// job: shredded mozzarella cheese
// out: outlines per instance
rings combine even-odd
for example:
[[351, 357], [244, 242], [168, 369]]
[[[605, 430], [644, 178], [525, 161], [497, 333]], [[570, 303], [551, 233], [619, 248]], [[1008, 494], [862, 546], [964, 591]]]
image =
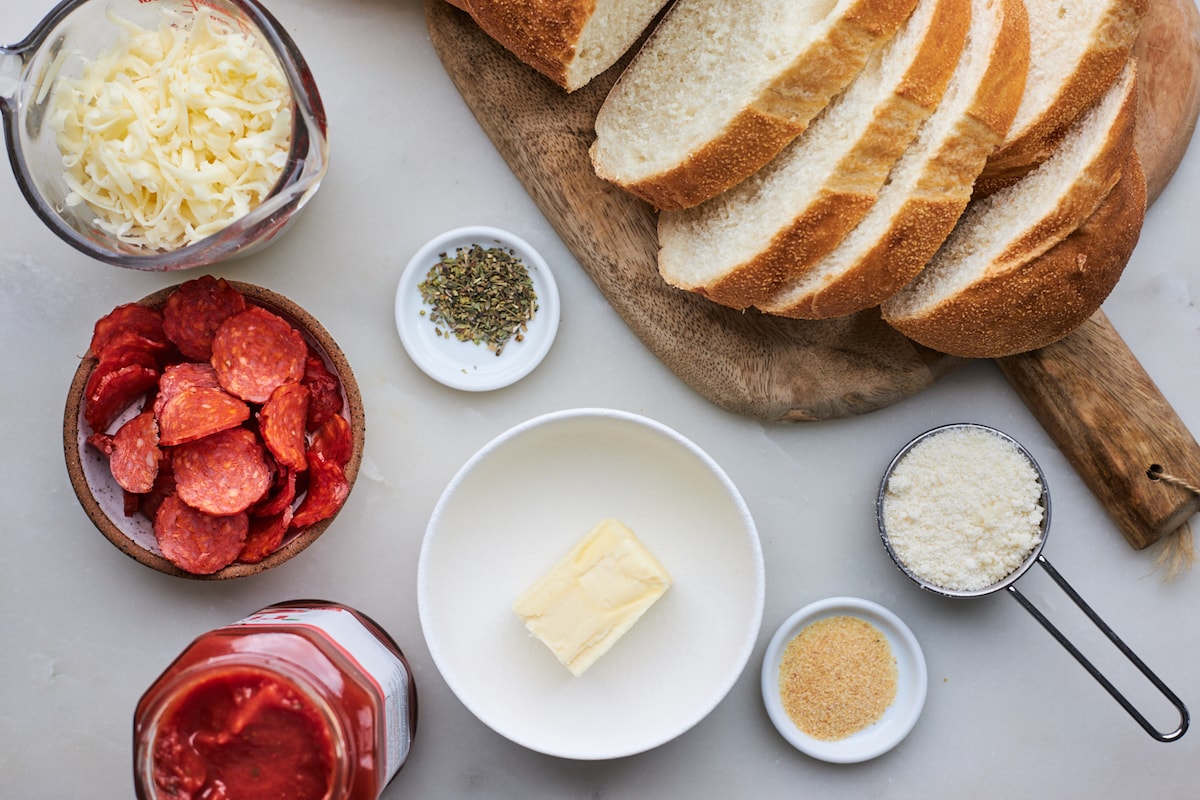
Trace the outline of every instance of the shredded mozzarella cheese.
[[56, 88], [54, 123], [68, 186], [67, 205], [89, 204], [97, 213], [96, 225], [123, 241], [157, 250], [177, 249], [212, 234], [249, 212], [271, 193], [288, 160], [292, 120], [290, 87], [278, 60], [246, 34], [229, 28], [202, 7], [189, 24], [164, 24], [155, 32], [118, 19], [122, 34], [117, 45], [86, 64], [80, 78], [61, 77]]

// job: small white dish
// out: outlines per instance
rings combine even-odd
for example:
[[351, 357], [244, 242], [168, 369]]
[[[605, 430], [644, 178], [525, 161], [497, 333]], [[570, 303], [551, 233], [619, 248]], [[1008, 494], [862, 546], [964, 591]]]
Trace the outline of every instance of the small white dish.
[[[857, 763], [877, 757], [889, 751], [907, 736], [920, 716], [927, 693], [927, 669], [922, 650], [912, 632], [894, 613], [873, 602], [853, 597], [833, 597], [810, 604], [791, 615], [778, 629], [770, 641], [764, 656], [761, 679], [763, 700], [769, 717], [782, 736], [797, 749], [814, 758], [833, 763]], [[806, 627], [817, 620], [842, 615], [854, 616], [872, 624], [885, 635], [896, 661], [898, 678], [896, 699], [877, 722], [841, 740], [831, 741], [817, 739], [803, 732], [786, 713], [780, 696], [779, 675], [783, 653], [789, 642]]]
[[[395, 318], [400, 339], [413, 362], [428, 376], [449, 387], [467, 391], [489, 391], [507, 386], [526, 376], [544, 359], [556, 336], [560, 315], [560, 300], [553, 273], [541, 255], [528, 243], [516, 235], [494, 227], [472, 226], [451, 230], [432, 239], [416, 252], [401, 275], [395, 299]], [[497, 356], [484, 345], [459, 341], [452, 335], [438, 335], [436, 326], [428, 316], [429, 307], [424, 303], [418, 286], [442, 255], [473, 244], [510, 250], [528, 269], [537, 299], [538, 308], [521, 341], [510, 340]]]
[[[662, 424], [634, 414], [606, 409], [575, 409], [540, 416], [510, 429], [476, 452], [449, 483], [431, 516], [418, 563], [418, 610], [428, 649], [443, 678], [464, 705], [494, 731], [529, 749], [562, 758], [594, 760], [622, 757], [652, 749], [684, 733], [704, 718], [726, 696], [744, 670], [758, 639], [765, 596], [763, 557], [756, 528], [744, 500], [721, 468], [694, 443]], [[574, 677], [511, 609], [514, 600], [605, 516], [625, 522], [672, 576], [673, 585], [619, 641], [581, 676]]]

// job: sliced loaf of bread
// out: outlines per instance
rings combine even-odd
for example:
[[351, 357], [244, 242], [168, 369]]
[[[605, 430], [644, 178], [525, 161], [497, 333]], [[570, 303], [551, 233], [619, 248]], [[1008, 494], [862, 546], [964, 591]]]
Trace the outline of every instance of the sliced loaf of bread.
[[1149, 0], [1026, 0], [1031, 36], [1031, 66], [1024, 96], [1006, 140], [991, 157], [978, 181], [977, 194], [987, 194], [1013, 182], [1052, 153], [1061, 137], [1078, 116], [1097, 101], [1121, 73], [1130, 54]]
[[1023, 0], [971, 0], [971, 24], [963, 54], [942, 102], [894, 167], [869, 212], [839, 244], [801, 276], [786, 283], [758, 307], [766, 313], [806, 319], [822, 319], [850, 314], [878, 305], [910, 281], [923, 268], [949, 234], [971, 198], [972, 185], [990, 155], [1005, 136], [1021, 99], [1029, 60], [1028, 22]]
[[970, 357], [999, 357], [1039, 346], [1055, 317], [1047, 309], [1061, 302], [1057, 291], [1071, 280], [1061, 273], [1075, 265], [1076, 259], [1055, 259], [1055, 268], [1040, 268], [1037, 259], [1077, 230], [1094, 213], [1119, 180], [1132, 155], [1137, 73], [1131, 58], [1124, 71], [1107, 93], [1069, 129], [1052, 155], [1017, 182], [971, 204], [952, 233], [922, 273], [881, 305], [883, 319], [912, 340], [941, 352]]
[[480, 27], [518, 58], [570, 92], [582, 87], [617, 62], [636, 42], [669, 0], [447, 0], [453, 5], [469, 13]]
[[966, 357], [1003, 357], [1042, 348], [1053, 343], [1075, 330], [1097, 311], [1117, 283], [1139, 239], [1147, 204], [1146, 179], [1135, 150], [1119, 181], [1090, 218], [1059, 243], [1018, 270], [975, 285], [971, 293], [958, 299], [956, 317], [971, 322], [961, 325], [949, 317], [943, 318], [942, 329], [920, 335], [943, 351]]
[[697, 292], [723, 305], [744, 309], [771, 296], [782, 283], [804, 273], [812, 263], [833, 248], [869, 209], [888, 174], [921, 125], [939, 104], [960, 56], [970, 21], [971, 0], [920, 0], [910, 18], [890, 41], [872, 54], [862, 72], [815, 120], [772, 161], [736, 186], [694, 208], [661, 212], [658, 227], [660, 273], [670, 285]]
[[598, 111], [590, 154], [596, 174], [665, 210], [692, 207], [741, 182], [773, 158], [790, 141], [856, 76], [871, 53], [893, 35], [914, 9], [916, 0], [676, 0], [616, 83]]

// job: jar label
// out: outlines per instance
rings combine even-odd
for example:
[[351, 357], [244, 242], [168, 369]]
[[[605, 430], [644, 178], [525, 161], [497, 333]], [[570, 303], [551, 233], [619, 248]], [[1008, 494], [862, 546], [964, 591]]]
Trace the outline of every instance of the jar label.
[[384, 699], [387, 747], [384, 778], [380, 784], [381, 788], [387, 784], [406, 761], [411, 745], [412, 733], [410, 729], [409, 686], [411, 678], [403, 662], [347, 608], [335, 607], [272, 607], [244, 618], [228, 627], [262, 625], [303, 627], [318, 631], [373, 682]]

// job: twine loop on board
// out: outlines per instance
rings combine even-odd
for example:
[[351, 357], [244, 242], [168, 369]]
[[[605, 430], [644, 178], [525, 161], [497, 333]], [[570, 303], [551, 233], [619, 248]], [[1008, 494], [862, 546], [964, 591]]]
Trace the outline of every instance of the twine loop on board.
[[[1181, 523], [1179, 527], [1162, 538], [1155, 563], [1164, 570], [1164, 581], [1171, 582], [1183, 572], [1191, 569], [1196, 559], [1193, 531], [1189, 519]], [[1200, 488], [1188, 481], [1168, 473], [1159, 465], [1154, 464], [1147, 471], [1147, 476], [1152, 480], [1162, 481], [1200, 498]]]

